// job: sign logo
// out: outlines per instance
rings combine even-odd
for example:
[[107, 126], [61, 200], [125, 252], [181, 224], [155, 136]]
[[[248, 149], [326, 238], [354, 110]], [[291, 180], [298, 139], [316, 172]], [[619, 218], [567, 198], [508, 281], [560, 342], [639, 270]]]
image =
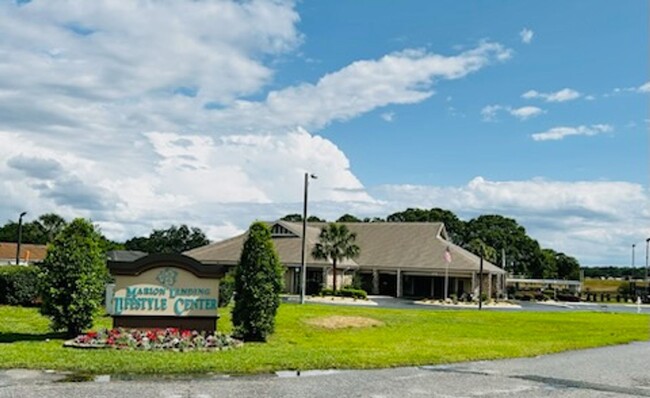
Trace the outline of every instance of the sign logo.
[[177, 279], [178, 272], [174, 270], [169, 268], [164, 268], [158, 275], [156, 279], [164, 286], [168, 288], [172, 287], [176, 282], [176, 277]]

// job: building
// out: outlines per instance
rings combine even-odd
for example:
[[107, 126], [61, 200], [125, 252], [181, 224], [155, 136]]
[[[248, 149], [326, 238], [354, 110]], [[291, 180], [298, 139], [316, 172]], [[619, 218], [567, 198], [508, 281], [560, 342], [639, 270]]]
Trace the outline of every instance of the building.
[[[47, 250], [47, 246], [38, 244], [29, 244], [21, 243], [20, 249], [19, 262], [20, 265], [28, 265], [42, 261], [45, 257]], [[7, 265], [16, 265], [16, 259], [17, 243], [9, 242], [0, 242], [0, 266]]]
[[[450, 242], [443, 223], [344, 223], [356, 236], [356, 243], [360, 248], [360, 256], [337, 265], [337, 278], [339, 287], [350, 284], [355, 273], [359, 275], [363, 288], [370, 293], [400, 297], [444, 297], [445, 279], [448, 279], [448, 294], [460, 297], [464, 294], [478, 295], [480, 261], [479, 257]], [[269, 224], [274, 242], [281, 261], [287, 269], [285, 276], [285, 288], [288, 293], [299, 293], [301, 257], [302, 224], [298, 222], [276, 221]], [[311, 252], [318, 240], [321, 229], [327, 223], [308, 223], [306, 234], [307, 294], [316, 294], [323, 286], [332, 287], [332, 265], [327, 261], [313, 258]], [[233, 267], [237, 264], [246, 237], [245, 233], [229, 239], [191, 250], [185, 254], [203, 263]], [[483, 292], [492, 298], [504, 294], [506, 273], [494, 264], [483, 261]]]

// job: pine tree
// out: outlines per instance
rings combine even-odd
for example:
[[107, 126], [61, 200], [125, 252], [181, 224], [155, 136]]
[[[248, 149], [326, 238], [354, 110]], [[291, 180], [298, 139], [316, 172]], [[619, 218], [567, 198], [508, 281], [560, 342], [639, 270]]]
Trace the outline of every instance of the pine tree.
[[248, 236], [243, 247], [240, 259], [235, 272], [235, 305], [232, 312], [232, 318], [236, 336], [248, 341], [266, 341], [267, 337], [274, 332], [275, 316], [280, 303], [280, 294], [282, 287], [282, 280], [283, 270], [271, 237], [271, 231], [266, 224], [259, 222], [254, 222], [249, 229]]

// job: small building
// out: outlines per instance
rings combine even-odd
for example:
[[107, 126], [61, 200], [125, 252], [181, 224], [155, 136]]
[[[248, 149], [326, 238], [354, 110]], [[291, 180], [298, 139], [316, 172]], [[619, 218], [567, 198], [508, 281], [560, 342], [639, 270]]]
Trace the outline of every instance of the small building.
[[523, 290], [532, 290], [536, 289], [543, 290], [549, 289], [570, 291], [572, 293], [580, 293], [582, 289], [582, 282], [578, 280], [550, 279], [540, 279], [518, 278], [507, 278], [506, 281], [507, 286], [510, 287], [516, 291]]
[[[19, 265], [28, 265], [43, 261], [47, 251], [47, 246], [39, 244], [29, 244], [21, 243], [19, 257]], [[17, 243], [11, 242], [0, 242], [0, 266], [7, 265], [16, 265], [16, 259]]]
[[[360, 248], [360, 254], [357, 258], [344, 261], [336, 266], [338, 286], [350, 285], [354, 274], [358, 275], [364, 289], [371, 294], [395, 296], [443, 298], [447, 278], [449, 295], [478, 294], [480, 261], [479, 257], [450, 242], [443, 223], [344, 223], [352, 233], [356, 233], [356, 243]], [[285, 280], [285, 292], [297, 294], [300, 290], [302, 223], [298, 222], [277, 221], [269, 223], [274, 243], [282, 263], [286, 267]], [[308, 223], [306, 232], [307, 294], [316, 294], [324, 287], [331, 287], [333, 278], [331, 262], [311, 257], [311, 252], [318, 241], [321, 230], [327, 223]], [[246, 233], [183, 253], [205, 264], [233, 267], [237, 264], [246, 237]], [[504, 293], [506, 272], [488, 261], [483, 261], [483, 292], [490, 297], [499, 297]]]

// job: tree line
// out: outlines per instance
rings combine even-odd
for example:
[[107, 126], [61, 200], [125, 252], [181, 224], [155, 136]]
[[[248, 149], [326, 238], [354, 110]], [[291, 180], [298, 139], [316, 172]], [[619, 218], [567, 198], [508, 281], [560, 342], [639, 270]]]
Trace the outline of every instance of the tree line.
[[[403, 211], [391, 214], [386, 217], [361, 218], [346, 213], [334, 221], [342, 222], [444, 222], [450, 241], [477, 255], [481, 255], [487, 260], [500, 266], [504, 263], [507, 271], [519, 275], [536, 278], [579, 279], [580, 265], [575, 258], [549, 248], [542, 248], [537, 241], [529, 236], [524, 228], [513, 219], [499, 215], [482, 215], [467, 221], [460, 220], [452, 211], [439, 208], [425, 209], [409, 208]], [[205, 234], [200, 228], [183, 225], [173, 225], [166, 229], [154, 229], [149, 235], [130, 238], [124, 242], [117, 242], [108, 239], [98, 230], [102, 250], [135, 250], [150, 253], [181, 253], [210, 243]], [[56, 214], [50, 213], [39, 216], [36, 220], [22, 224], [22, 243], [49, 244], [63, 228], [68, 225], [64, 218]], [[0, 227], [0, 241], [16, 242], [18, 233], [18, 223], [9, 220], [4, 226]], [[282, 220], [296, 222], [302, 221], [302, 216], [298, 214], [287, 214]], [[308, 222], [326, 222], [327, 220], [314, 216], [309, 216]]]

